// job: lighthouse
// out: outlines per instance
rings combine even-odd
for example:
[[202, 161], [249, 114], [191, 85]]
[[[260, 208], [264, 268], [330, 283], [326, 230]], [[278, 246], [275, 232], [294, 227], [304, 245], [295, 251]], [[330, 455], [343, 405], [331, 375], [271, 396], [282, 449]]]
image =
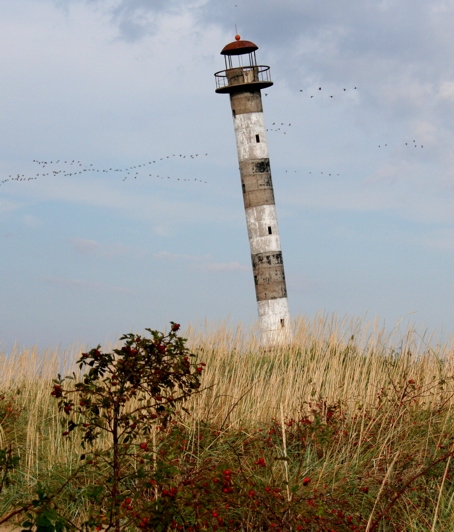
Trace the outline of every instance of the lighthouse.
[[234, 41], [226, 45], [221, 52], [225, 60], [225, 70], [215, 73], [216, 93], [229, 94], [236, 138], [241, 182], [251, 254], [260, 328], [261, 342], [263, 346], [273, 346], [288, 342], [291, 338], [291, 331], [283, 259], [279, 235], [273, 187], [261, 96], [261, 90], [272, 86], [269, 66], [258, 65], [256, 58], [257, 45], [249, 41], [242, 40], [237, 34]]

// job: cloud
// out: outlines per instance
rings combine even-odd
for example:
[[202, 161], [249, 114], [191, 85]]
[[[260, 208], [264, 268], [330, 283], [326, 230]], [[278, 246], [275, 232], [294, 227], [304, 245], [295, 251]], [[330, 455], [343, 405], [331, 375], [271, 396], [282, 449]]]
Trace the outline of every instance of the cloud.
[[170, 20], [173, 25], [175, 41], [179, 39], [179, 33], [188, 17], [193, 18], [195, 12], [207, 2], [205, 0], [90, 0], [59, 0], [55, 4], [66, 13], [69, 13], [69, 6], [73, 4], [84, 3], [103, 15], [109, 20], [110, 26], [117, 30], [117, 39], [132, 44], [143, 41], [150, 37], [155, 37]]
[[228, 272], [226, 271], [250, 272], [252, 267], [248, 267], [237, 262], [222, 263], [220, 262], [208, 262], [205, 264], [201, 264], [197, 266], [197, 270], [198, 269], [202, 271], [213, 272]]
[[454, 185], [449, 189], [446, 185], [443, 189], [427, 179], [427, 175], [421, 174], [420, 168], [403, 163], [397, 166], [387, 165], [382, 167], [366, 179], [350, 180], [331, 179], [330, 181], [314, 180], [305, 182], [303, 186], [299, 185], [292, 189], [288, 186], [283, 198], [283, 203], [288, 207], [310, 208], [320, 212], [348, 212], [356, 214], [365, 213], [385, 213], [420, 224], [454, 224], [454, 212], [452, 208], [452, 203], [454, 199]]
[[61, 288], [67, 288], [75, 290], [83, 290], [101, 292], [128, 294], [130, 295], [134, 293], [132, 290], [121, 286], [109, 285], [108, 284], [78, 279], [67, 279], [51, 276], [47, 276], [42, 280], [47, 284]]
[[110, 258], [121, 255], [128, 255], [143, 256], [143, 252], [138, 252], [133, 250], [129, 247], [122, 244], [102, 244], [94, 240], [78, 238], [71, 238], [71, 243], [74, 249], [81, 254], [90, 256]]
[[209, 257], [207, 255], [203, 256], [186, 254], [177, 254], [164, 251], [153, 253], [153, 257], [158, 260], [173, 261], [196, 262], [201, 260], [205, 260]]
[[[150, 222], [155, 233], [163, 236], [171, 234], [175, 228], [190, 221], [194, 224], [232, 221], [232, 215], [229, 211], [229, 205], [217, 205], [212, 201], [201, 201], [199, 196], [192, 190], [187, 194], [169, 193], [169, 189], [147, 187], [136, 190], [131, 183], [118, 180], [81, 177], [66, 178], [63, 185], [53, 180], [36, 182], [36, 186], [23, 189], [20, 196], [22, 200], [28, 198], [29, 202], [46, 201], [60, 202], [79, 205], [87, 205], [93, 208], [115, 210], [115, 216]], [[86, 243], [85, 246], [79, 241], [78, 248], [80, 252], [83, 246], [87, 253], [89, 249], [94, 253], [97, 248], [95, 244]], [[102, 252], [106, 254], [122, 253], [124, 249], [114, 246], [108, 249], [104, 247]], [[17, 208], [16, 204], [11, 204], [10, 209]]]
[[201, 256], [197, 255], [176, 254], [163, 251], [154, 254], [153, 257], [158, 260], [177, 262], [188, 264], [194, 269], [199, 271], [221, 273], [229, 271], [236, 272], [241, 272], [250, 271], [250, 268], [237, 262], [230, 262], [226, 263], [213, 261], [209, 255], [205, 255]]
[[173, 11], [181, 11], [177, 7], [176, 2], [161, 0], [154, 0], [152, 3], [147, 0], [129, 0], [117, 2], [117, 5], [111, 8], [111, 20], [118, 28], [120, 37], [128, 42], [134, 42], [140, 40], [146, 36], [154, 34], [159, 31], [159, 15]]
[[0, 214], [3, 213], [9, 213], [18, 210], [23, 207], [24, 203], [6, 199], [0, 198]]
[[42, 223], [41, 219], [36, 216], [32, 215], [26, 215], [23, 217], [23, 221], [26, 226], [34, 229], [40, 227], [41, 227]]
[[446, 81], [442, 82], [439, 88], [438, 95], [439, 100], [446, 101], [450, 103], [454, 103], [454, 81], [449, 80], [451, 81]]

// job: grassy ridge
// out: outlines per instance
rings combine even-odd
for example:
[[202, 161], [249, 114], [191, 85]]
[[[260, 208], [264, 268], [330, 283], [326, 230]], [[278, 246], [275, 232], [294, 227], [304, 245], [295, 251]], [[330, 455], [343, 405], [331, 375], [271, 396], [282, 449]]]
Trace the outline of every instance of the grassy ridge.
[[[454, 362], [452, 347], [445, 345], [432, 348], [412, 331], [390, 337], [373, 325], [319, 317], [310, 322], [298, 319], [293, 344], [269, 351], [261, 349], [252, 331], [230, 330], [222, 325], [202, 332], [188, 328], [188, 345], [206, 365], [203, 380], [204, 393], [193, 397], [186, 406], [192, 415], [185, 415], [166, 432], [158, 435], [156, 446], [175, 461], [160, 489], [172, 486], [179, 491], [169, 508], [182, 513], [176, 502], [192, 500], [199, 529], [278, 530], [454, 530], [454, 514], [451, 454], [453, 450]], [[0, 516], [5, 515], [32, 495], [39, 480], [51, 489], [59, 485], [77, 466], [80, 449], [76, 440], [64, 438], [56, 405], [50, 395], [52, 378], [58, 373], [70, 373], [80, 350], [69, 353], [49, 352], [39, 356], [34, 349], [0, 356], [0, 395], [4, 395], [0, 447], [12, 443], [21, 458], [11, 485], [1, 493]], [[62, 493], [59, 504], [75, 523], [86, 515], [85, 487], [90, 485], [90, 474]]]

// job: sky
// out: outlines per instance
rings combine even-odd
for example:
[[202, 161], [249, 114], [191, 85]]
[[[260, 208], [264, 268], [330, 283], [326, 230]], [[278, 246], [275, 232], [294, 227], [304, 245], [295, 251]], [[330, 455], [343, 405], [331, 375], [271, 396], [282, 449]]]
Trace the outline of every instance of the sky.
[[79, 342], [95, 345], [134, 330], [163, 329], [172, 321], [202, 327], [207, 322], [252, 325], [258, 318], [229, 96], [215, 93], [214, 73], [224, 69], [222, 49], [237, 33], [258, 45], [257, 63], [270, 66], [273, 85], [262, 94], [291, 316], [321, 314], [378, 319], [389, 330], [401, 323], [448, 338], [454, 333], [454, 32], [454, 0], [279, 0], [0, 0], [0, 351], [8, 352], [15, 346], [66, 347]]

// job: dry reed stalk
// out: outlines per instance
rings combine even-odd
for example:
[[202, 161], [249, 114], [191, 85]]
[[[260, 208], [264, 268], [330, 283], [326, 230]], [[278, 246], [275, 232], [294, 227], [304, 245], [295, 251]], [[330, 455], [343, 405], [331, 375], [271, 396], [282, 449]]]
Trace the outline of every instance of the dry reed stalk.
[[[193, 435], [188, 449], [197, 455], [196, 434], [201, 421], [219, 426], [223, 423], [246, 430], [279, 417], [296, 418], [310, 413], [309, 403], [339, 404], [346, 416], [352, 420], [361, 410], [378, 409], [377, 393], [391, 383], [406, 383], [410, 377], [423, 387], [428, 387], [436, 379], [446, 379], [454, 374], [454, 358], [451, 345], [437, 346], [437, 352], [427, 346], [427, 341], [407, 330], [402, 341], [397, 330], [387, 335], [377, 321], [367, 322], [319, 315], [312, 320], [302, 317], [296, 319], [294, 341], [288, 346], [266, 352], [259, 347], [257, 329], [230, 328], [224, 323], [215, 326], [205, 323], [203, 328], [189, 327], [186, 332], [189, 347], [199, 354], [199, 359], [207, 364], [202, 380], [206, 392], [192, 398], [187, 407], [192, 414], [181, 419]], [[0, 387], [8, 390], [21, 389], [16, 401], [27, 410], [27, 425], [25, 429], [25, 444], [20, 447], [25, 476], [31, 484], [48, 469], [60, 463], [72, 468], [72, 456], [78, 452], [77, 442], [73, 443], [63, 437], [55, 402], [50, 398], [51, 382], [57, 373], [67, 374], [72, 372], [81, 350], [74, 348], [66, 352], [50, 351], [40, 354], [35, 348], [0, 356]], [[355, 456], [359, 460], [360, 450], [366, 434], [374, 427], [374, 423], [380, 424], [380, 444], [393, 438], [395, 430], [402, 430], [396, 425], [391, 431], [385, 415], [369, 421], [360, 414], [352, 425], [359, 435], [359, 442], [354, 448], [353, 443], [358, 434], [351, 434], [347, 443], [332, 450], [339, 458], [344, 455]], [[422, 407], [429, 408], [443, 403], [449, 413], [454, 405], [452, 394], [435, 387], [428, 397], [419, 399]], [[430, 424], [425, 435], [429, 440], [432, 429]]]
[[288, 465], [287, 461], [288, 461], [287, 451], [286, 436], [286, 432], [283, 407], [281, 404], [281, 424], [282, 432], [283, 450], [283, 454], [284, 468], [286, 485], [287, 497], [287, 501], [290, 502], [292, 497], [291, 498], [290, 491], [289, 482]]
[[[435, 532], [435, 528], [438, 517], [438, 513], [442, 494], [445, 481], [446, 478], [449, 470], [449, 467], [451, 459], [451, 454], [448, 458], [444, 471], [440, 487], [439, 488], [439, 493], [437, 499], [436, 507], [435, 508], [433, 521], [431, 529], [431, 532]], [[451, 446], [451, 453], [453, 450], [454, 446]]]
[[[207, 370], [202, 383], [213, 388], [204, 401], [197, 402], [197, 415], [204, 419], [216, 420], [222, 418], [250, 385], [252, 389], [236, 408], [229, 422], [234, 423], [249, 420], [262, 421], [278, 415], [280, 404], [284, 405], [285, 413], [289, 415], [302, 410], [304, 404], [316, 398], [322, 398], [327, 401], [340, 401], [348, 405], [375, 405], [377, 391], [391, 379], [396, 382], [406, 379], [410, 373], [423, 375], [423, 385], [428, 384], [437, 364], [437, 357], [432, 354], [430, 363], [418, 354], [399, 358], [394, 367], [390, 368], [387, 355], [393, 348], [387, 343], [383, 331], [377, 330], [376, 324], [370, 333], [360, 335], [358, 321], [337, 324], [323, 317], [310, 324], [302, 318], [297, 324], [294, 343], [286, 349], [279, 348], [275, 353], [254, 354], [252, 347], [256, 345], [256, 338], [239, 338], [238, 333], [232, 335], [228, 341], [225, 329], [207, 332], [190, 339], [190, 343], [200, 354], [200, 358], [207, 363]], [[346, 340], [351, 331], [344, 332], [352, 327], [357, 335], [355, 343]], [[404, 345], [406, 350], [413, 345], [408, 333]], [[362, 345], [361, 351], [357, 346]]]
[[372, 522], [373, 515], [384, 488], [389, 477], [400, 453], [398, 450], [394, 456], [393, 460], [388, 468], [384, 477], [377, 495], [371, 512], [369, 518], [365, 531], [365, 532], [369, 532]]

